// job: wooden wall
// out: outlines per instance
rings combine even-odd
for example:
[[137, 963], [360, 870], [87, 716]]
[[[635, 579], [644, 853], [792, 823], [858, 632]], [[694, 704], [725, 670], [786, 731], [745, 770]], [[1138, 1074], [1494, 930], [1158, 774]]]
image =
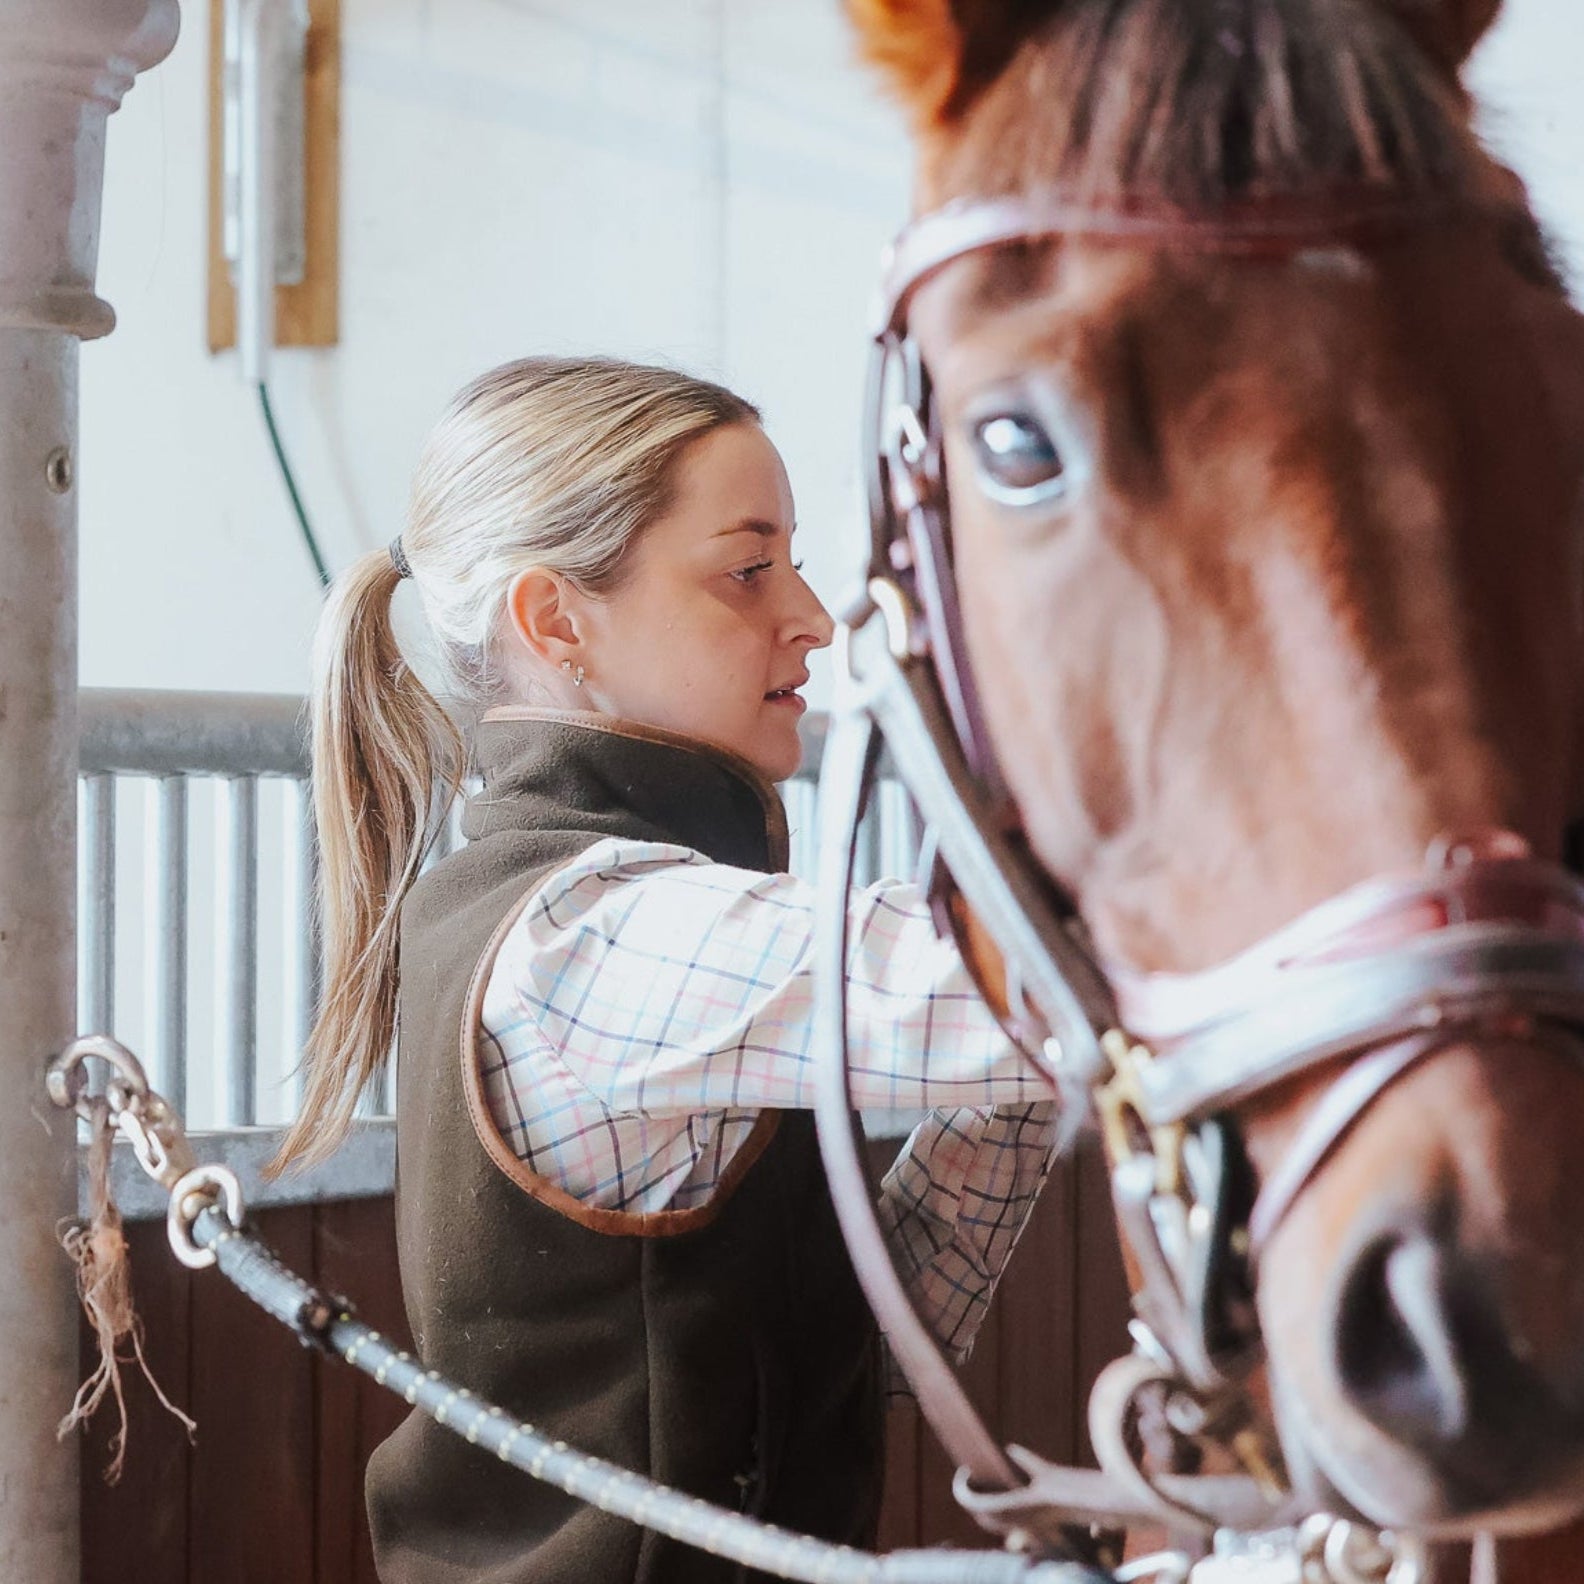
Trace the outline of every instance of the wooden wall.
[[[134, 1367], [125, 1371], [130, 1426], [125, 1475], [114, 1488], [102, 1482], [114, 1414], [104, 1410], [83, 1443], [83, 1584], [374, 1584], [362, 1499], [362, 1471], [369, 1452], [405, 1414], [407, 1406], [358, 1374], [309, 1352], [212, 1272], [188, 1272], [168, 1253], [162, 1222], [129, 1227], [136, 1294], [149, 1362], [166, 1393], [199, 1422], [195, 1445], [161, 1409]], [[1095, 1372], [1125, 1346], [1126, 1308], [1103, 1176], [1092, 1153], [1061, 1167], [1049, 1185], [999, 1293], [968, 1370], [971, 1392], [1001, 1436], [1063, 1459], [1085, 1454], [1082, 1405]], [[387, 1334], [404, 1335], [389, 1199], [264, 1211], [257, 1218], [262, 1235], [291, 1267], [352, 1300], [364, 1319]], [[949, 1498], [950, 1467], [909, 1402], [893, 1408], [883, 1542], [885, 1548], [940, 1543], [981, 1544], [983, 1538]]]

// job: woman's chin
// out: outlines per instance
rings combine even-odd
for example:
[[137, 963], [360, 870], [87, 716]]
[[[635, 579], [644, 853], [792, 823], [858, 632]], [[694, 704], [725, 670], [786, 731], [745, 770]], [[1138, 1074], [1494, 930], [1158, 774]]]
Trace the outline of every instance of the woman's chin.
[[754, 745], [754, 749], [744, 755], [762, 775], [774, 782], [784, 782], [796, 775], [802, 764], [802, 744], [795, 731], [790, 734], [791, 741], [780, 741], [767, 737]]

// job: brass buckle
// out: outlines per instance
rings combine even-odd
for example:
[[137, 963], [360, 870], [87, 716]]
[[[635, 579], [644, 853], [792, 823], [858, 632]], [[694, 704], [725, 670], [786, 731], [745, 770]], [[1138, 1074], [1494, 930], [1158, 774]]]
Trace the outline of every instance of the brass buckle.
[[1149, 1139], [1148, 1153], [1155, 1163], [1157, 1193], [1180, 1196], [1183, 1188], [1182, 1155], [1187, 1126], [1181, 1122], [1152, 1127], [1145, 1118], [1141, 1073], [1156, 1058], [1147, 1046], [1133, 1040], [1120, 1029], [1111, 1029], [1102, 1036], [1099, 1045], [1111, 1064], [1111, 1077], [1095, 1090], [1094, 1101], [1107, 1156], [1113, 1169], [1146, 1153], [1135, 1144], [1139, 1130]]

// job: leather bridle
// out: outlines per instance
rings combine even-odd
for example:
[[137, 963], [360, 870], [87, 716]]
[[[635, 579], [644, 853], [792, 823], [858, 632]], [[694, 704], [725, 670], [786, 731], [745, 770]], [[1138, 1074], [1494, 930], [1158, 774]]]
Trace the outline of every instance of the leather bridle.
[[[1007, 246], [1077, 240], [1281, 262], [1306, 249], [1374, 246], [1426, 225], [1513, 220], [1512, 210], [1367, 192], [1232, 204], [1207, 215], [1156, 204], [1085, 202], [1058, 191], [951, 205], [914, 221], [888, 252], [877, 311], [865, 420], [871, 543], [866, 580], [836, 633], [838, 696], [821, 779], [819, 983], [816, 1012], [821, 1061], [818, 1126], [838, 1212], [862, 1283], [927, 1418], [959, 1468], [958, 1496], [988, 1527], [1049, 1540], [1095, 1520], [1163, 1519], [1178, 1529], [1252, 1528], [1284, 1511], [1278, 1483], [1247, 1440], [1252, 1411], [1240, 1384], [1259, 1352], [1251, 1304], [1253, 1262], [1301, 1190], [1360, 1114], [1397, 1078], [1453, 1041], [1487, 1031], [1584, 1030], [1584, 887], [1508, 833], [1470, 833], [1439, 844], [1420, 873], [1382, 877], [1348, 891], [1218, 969], [1186, 976], [1145, 976], [1099, 960], [1073, 904], [1008, 830], [1005, 795], [961, 636], [939, 418], [907, 316], [917, 287], [952, 262]], [[997, 947], [1005, 977], [1005, 1030], [1060, 1096], [1065, 1144], [1088, 1116], [1100, 1120], [1117, 1214], [1134, 1275], [1135, 1354], [1108, 1369], [1091, 1403], [1091, 1434], [1105, 1474], [1059, 1469], [991, 1437], [906, 1295], [876, 1221], [852, 1126], [843, 989], [848, 895], [859, 820], [875, 780], [882, 743], [928, 829], [924, 880], [943, 928], [958, 892]], [[1133, 1453], [1129, 1419], [1147, 1385], [1199, 1406], [1238, 1448], [1251, 1480], [1198, 1481], [1144, 1472]], [[1339, 1067], [1285, 1162], [1250, 1202], [1231, 1113], [1254, 1096], [1332, 1064]]]

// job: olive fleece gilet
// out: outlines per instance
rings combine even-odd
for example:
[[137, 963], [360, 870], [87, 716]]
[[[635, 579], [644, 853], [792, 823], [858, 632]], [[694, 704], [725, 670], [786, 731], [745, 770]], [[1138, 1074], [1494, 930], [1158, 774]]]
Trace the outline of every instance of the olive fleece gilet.
[[[416, 883], [403, 906], [400, 936], [397, 1223], [403, 1294], [423, 1363], [571, 1445], [718, 1504], [838, 1542], [872, 1545], [883, 1470], [883, 1426], [879, 1339], [836, 1224], [809, 1112], [765, 1112], [710, 1201], [697, 1209], [640, 1214], [588, 1208], [517, 1160], [492, 1124], [474, 1053], [482, 995], [504, 934], [544, 879], [602, 837], [680, 843], [722, 863], [765, 871], [786, 866], [786, 819], [775, 789], [745, 764], [687, 739], [601, 717], [512, 709], [489, 712], [477, 730], [474, 755], [484, 786], [465, 807], [465, 844]], [[503, 1463], [415, 1412], [372, 1455], [366, 1487], [379, 1577], [388, 1584], [719, 1584], [745, 1576], [736, 1566], [597, 1511]]]

